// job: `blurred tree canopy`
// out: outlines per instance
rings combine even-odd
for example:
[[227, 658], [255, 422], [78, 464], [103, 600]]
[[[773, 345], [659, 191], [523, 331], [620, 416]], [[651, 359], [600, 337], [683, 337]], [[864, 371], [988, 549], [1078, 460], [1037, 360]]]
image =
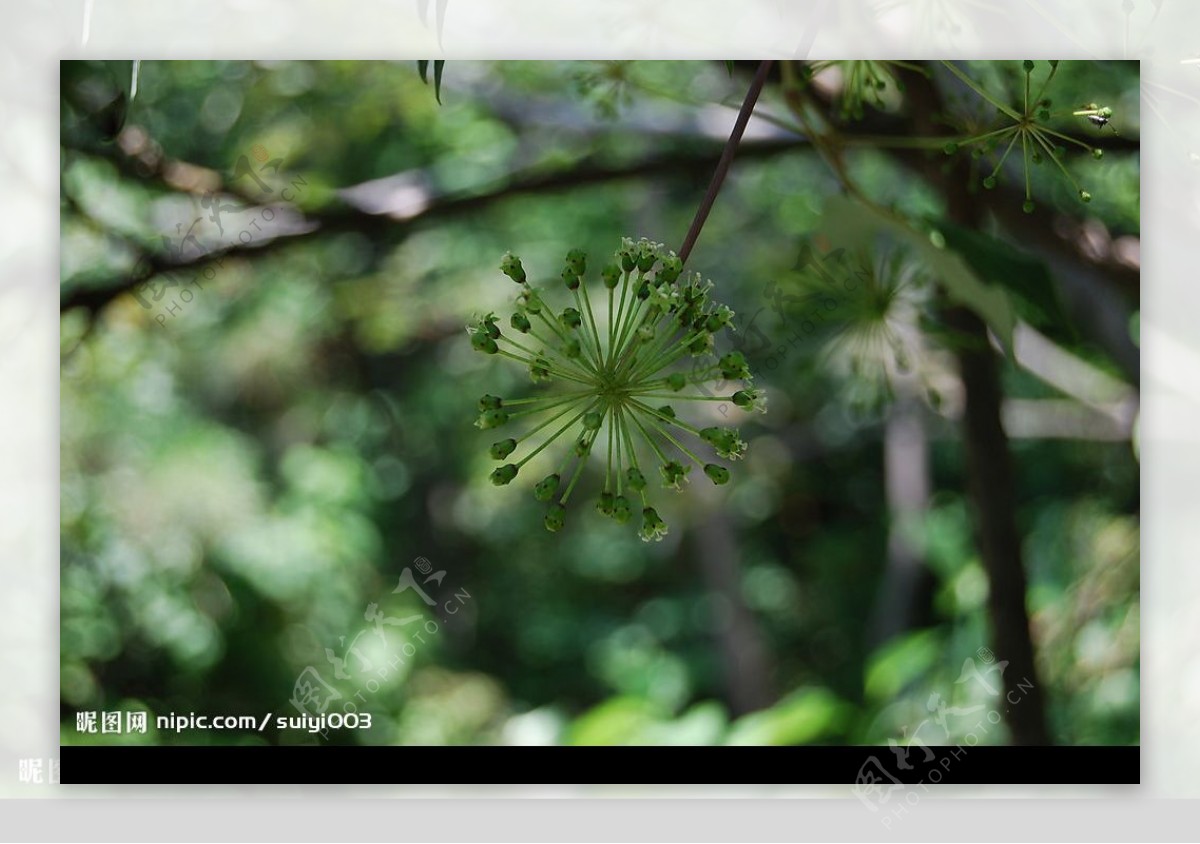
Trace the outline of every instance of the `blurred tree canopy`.
[[[438, 100], [410, 62], [111, 62], [62, 63], [61, 674], [63, 742], [854, 744], [953, 743], [999, 703], [1001, 666], [1031, 669], [1038, 693], [1022, 700], [1028, 716], [993, 729], [982, 741], [1128, 744], [1139, 742], [1139, 477], [1136, 451], [1139, 188], [1137, 63], [1063, 61], [1046, 93], [1045, 137], [994, 134], [1007, 118], [989, 98], [1017, 106], [1013, 124], [1040, 110], [1048, 63], [794, 63], [775, 67], [687, 268], [713, 280], [770, 405], [766, 415], [704, 405], [705, 424], [737, 424], [750, 449], [729, 484], [658, 496], [672, 532], [652, 545], [584, 506], [551, 534], [526, 483], [490, 485], [489, 436], [474, 427], [479, 395], [529, 392], [526, 372], [473, 352], [463, 328], [477, 313], [510, 311], [514, 287], [497, 269], [508, 249], [541, 281], [555, 280], [568, 249], [582, 248], [600, 264], [629, 235], [678, 247], [718, 160], [755, 63], [446, 63]], [[368, 731], [160, 732], [153, 715], [341, 711], [371, 712]], [[146, 735], [80, 734], [76, 711], [148, 710]], [[820, 269], [865, 283], [830, 296]]]

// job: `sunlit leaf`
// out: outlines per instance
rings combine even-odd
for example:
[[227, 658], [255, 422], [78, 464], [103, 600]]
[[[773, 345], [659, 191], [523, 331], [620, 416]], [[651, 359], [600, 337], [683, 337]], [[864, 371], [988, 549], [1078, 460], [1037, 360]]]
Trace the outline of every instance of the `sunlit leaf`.
[[565, 743], [571, 745], [627, 745], [640, 743], [640, 735], [656, 723], [656, 710], [649, 702], [635, 697], [614, 697], [596, 706], [577, 719], [569, 729]]
[[894, 697], [909, 684], [927, 672], [934, 664], [942, 647], [940, 637], [936, 630], [925, 629], [900, 636], [889, 641], [873, 654], [868, 661], [865, 673], [865, 691], [868, 697], [877, 700], [886, 700]]
[[749, 714], [734, 722], [726, 745], [770, 745], [775, 746], [804, 744], [836, 735], [846, 724], [851, 712], [850, 706], [823, 687], [800, 690], [769, 709]]

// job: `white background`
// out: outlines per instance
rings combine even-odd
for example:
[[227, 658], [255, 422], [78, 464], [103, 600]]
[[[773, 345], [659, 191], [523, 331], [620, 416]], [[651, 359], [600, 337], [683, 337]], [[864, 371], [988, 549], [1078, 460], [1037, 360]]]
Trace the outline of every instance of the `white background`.
[[[587, 4], [548, 0], [203, 0], [83, 0], [37, 4], [4, 0], [0, 17], [0, 453], [0, 797], [33, 799], [0, 801], [0, 829], [27, 839], [81, 834], [91, 840], [166, 840], [174, 834], [212, 839], [235, 817], [237, 836], [285, 840], [390, 837], [562, 840], [572, 837], [703, 840], [739, 837], [916, 840], [1075, 835], [1091, 840], [1176, 837], [1197, 826], [1191, 803], [1161, 798], [1200, 796], [1200, 433], [1200, 251], [1200, 5], [1192, 0], [968, 0], [616, 0]], [[1140, 59], [1142, 63], [1143, 296], [1141, 449], [1143, 469], [1142, 787], [1112, 789], [934, 788], [888, 830], [851, 795], [848, 788], [761, 788], [465, 787], [261, 788], [103, 788], [35, 786], [17, 783], [17, 759], [58, 756], [58, 61], [73, 58], [322, 58], [413, 59], [450, 58], [867, 58]], [[560, 798], [456, 805], [446, 801], [487, 796]], [[336, 805], [337, 796], [411, 798], [402, 803], [362, 800]], [[120, 794], [124, 805], [77, 799]], [[644, 799], [664, 796], [702, 798], [669, 804]], [[777, 798], [768, 802], [719, 800], [715, 797]], [[1062, 797], [1095, 797], [1071, 805]]]

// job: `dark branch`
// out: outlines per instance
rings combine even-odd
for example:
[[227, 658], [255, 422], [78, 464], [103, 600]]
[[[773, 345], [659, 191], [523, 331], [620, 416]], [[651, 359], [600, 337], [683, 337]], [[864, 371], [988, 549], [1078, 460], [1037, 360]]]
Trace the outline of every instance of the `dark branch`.
[[[147, 278], [165, 272], [199, 268], [220, 257], [262, 257], [281, 249], [325, 235], [347, 232], [358, 232], [383, 242], [400, 241], [416, 226], [470, 214], [516, 196], [543, 194], [637, 178], [694, 180], [709, 172], [720, 160], [722, 148], [706, 142], [700, 151], [662, 153], [630, 165], [615, 166], [586, 160], [569, 169], [546, 174], [518, 175], [505, 184], [488, 192], [455, 194], [434, 199], [420, 212], [404, 218], [383, 214], [372, 214], [346, 205], [309, 215], [307, 221], [317, 225], [310, 231], [281, 237], [254, 247], [233, 247], [208, 253], [186, 262], [174, 263], [161, 254], [147, 254], [143, 263], [148, 271], [137, 278], [123, 277], [110, 283], [71, 290], [60, 299], [60, 312], [82, 307], [94, 313]], [[767, 158], [795, 148], [800, 141], [789, 139], [744, 144], [739, 152], [743, 158]], [[128, 156], [122, 170], [130, 172]], [[141, 178], [155, 178], [154, 174], [143, 174]]]

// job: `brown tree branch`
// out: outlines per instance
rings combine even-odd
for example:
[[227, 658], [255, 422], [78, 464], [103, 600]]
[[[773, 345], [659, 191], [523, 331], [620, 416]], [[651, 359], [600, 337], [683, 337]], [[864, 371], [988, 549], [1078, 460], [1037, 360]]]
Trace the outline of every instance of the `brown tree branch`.
[[[550, 173], [517, 175], [505, 184], [486, 192], [454, 194], [432, 199], [420, 212], [401, 218], [385, 214], [371, 214], [348, 205], [309, 215], [307, 221], [317, 225], [310, 231], [282, 237], [251, 247], [238, 246], [214, 251], [184, 262], [174, 263], [161, 254], [145, 253], [145, 263], [148, 273], [137, 278], [126, 276], [64, 293], [60, 300], [60, 313], [79, 307], [96, 312], [149, 277], [166, 272], [185, 272], [205, 266], [216, 258], [235, 257], [262, 257], [299, 243], [310, 242], [320, 236], [351, 231], [364, 234], [381, 242], [399, 242], [416, 226], [471, 214], [513, 197], [553, 193], [582, 187], [638, 178], [693, 180], [710, 171], [720, 160], [723, 151], [707, 143], [700, 151], [660, 153], [630, 165], [612, 166], [587, 160], [569, 169]], [[796, 138], [752, 143], [741, 146], [740, 155], [745, 159], [767, 158], [795, 148], [800, 142]], [[142, 173], [141, 178], [161, 180], [155, 173]], [[129, 173], [133, 165], [127, 160], [122, 169]]]

